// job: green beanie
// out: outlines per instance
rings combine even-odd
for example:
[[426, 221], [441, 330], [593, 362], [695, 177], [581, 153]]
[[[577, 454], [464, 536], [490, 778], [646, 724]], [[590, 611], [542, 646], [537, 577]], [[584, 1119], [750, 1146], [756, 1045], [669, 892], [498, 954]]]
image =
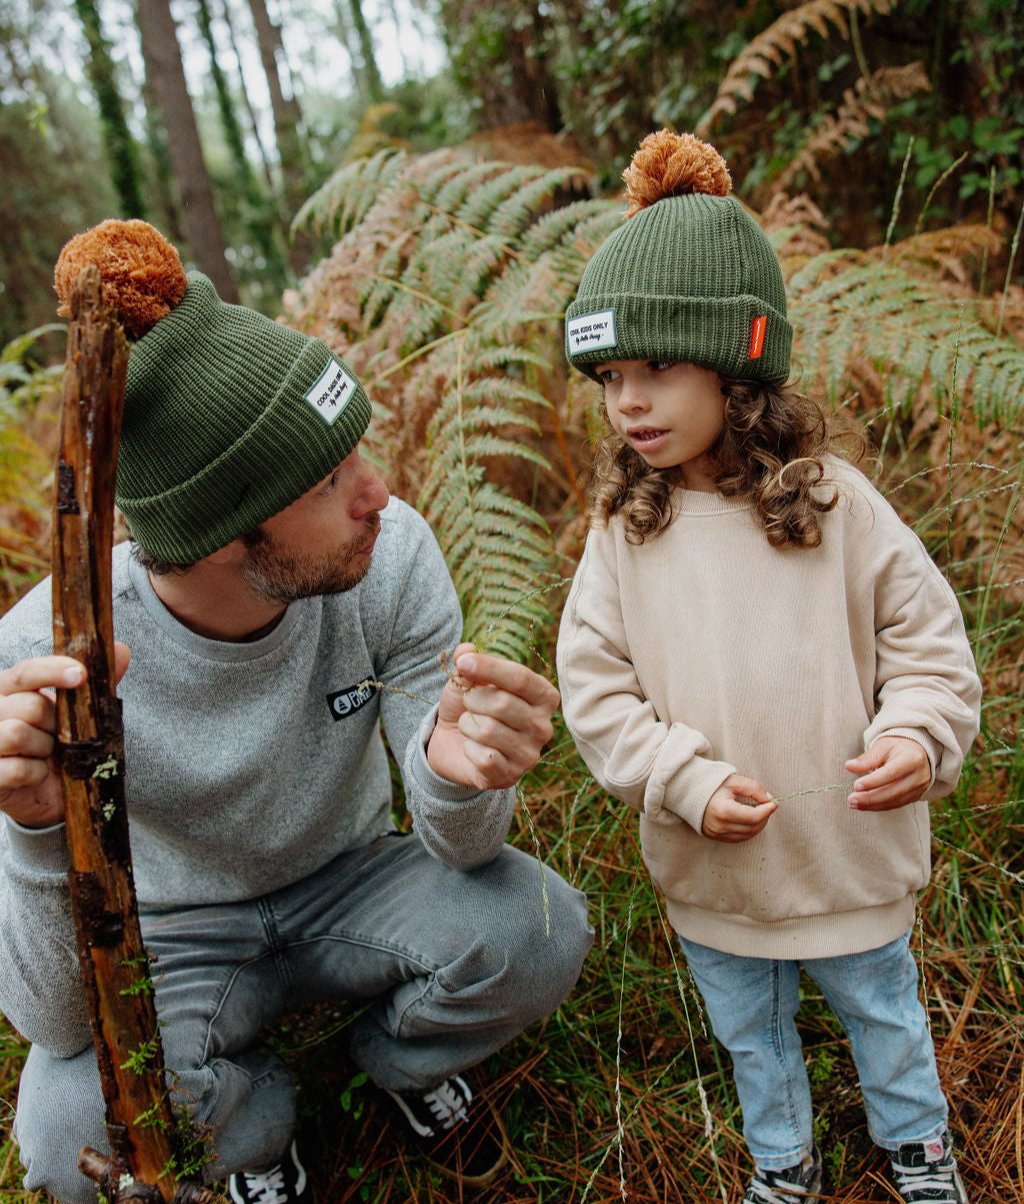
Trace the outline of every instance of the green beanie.
[[[197, 271], [184, 275], [174, 249], [147, 224], [107, 222], [86, 234], [105, 233], [98, 251], [95, 238], [80, 254], [98, 264], [108, 303], [118, 312], [123, 275], [135, 304], [141, 286], [152, 313], [132, 327], [130, 305], [124, 301], [126, 330], [139, 336], [130, 348], [115, 497], [134, 538], [151, 556], [175, 564], [191, 564], [261, 524], [322, 480], [353, 450], [370, 421], [371, 403], [356, 376], [323, 342], [290, 329], [246, 307], [221, 302], [210, 280]], [[151, 234], [175, 257], [176, 273], [161, 262], [158, 282], [151, 287], [144, 274], [152, 268]], [[144, 250], [126, 244], [123, 232], [110, 227], [143, 227]], [[79, 255], [75, 251], [62, 273], [70, 279]], [[140, 270], [131, 257], [148, 257]], [[167, 286], [168, 274], [178, 282]]]
[[566, 312], [566, 355], [573, 364], [596, 379], [596, 366], [610, 360], [657, 360], [696, 363], [728, 377], [781, 383], [789, 377], [792, 331], [786, 316], [785, 288], [777, 257], [759, 225], [729, 192], [731, 184], [725, 163], [713, 148], [691, 136], [662, 131], [645, 139], [624, 176], [632, 206], [628, 219], [607, 238], [587, 264], [575, 299]]

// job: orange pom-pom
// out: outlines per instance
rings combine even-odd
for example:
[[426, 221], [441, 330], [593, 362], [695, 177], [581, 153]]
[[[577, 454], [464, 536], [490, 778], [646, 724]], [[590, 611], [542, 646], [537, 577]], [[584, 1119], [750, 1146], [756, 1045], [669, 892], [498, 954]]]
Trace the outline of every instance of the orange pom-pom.
[[57, 313], [68, 317], [72, 290], [82, 269], [91, 262], [99, 268], [105, 302], [114, 310], [129, 337], [136, 339], [145, 334], [179, 302], [187, 287], [187, 279], [178, 252], [154, 227], [143, 221], [109, 219], [72, 238], [63, 248], [55, 269], [55, 288], [61, 303]]
[[666, 197], [699, 193], [718, 196], [727, 196], [733, 187], [726, 162], [715, 148], [690, 134], [677, 134], [664, 129], [646, 137], [634, 155], [629, 166], [623, 173], [629, 205], [627, 218]]

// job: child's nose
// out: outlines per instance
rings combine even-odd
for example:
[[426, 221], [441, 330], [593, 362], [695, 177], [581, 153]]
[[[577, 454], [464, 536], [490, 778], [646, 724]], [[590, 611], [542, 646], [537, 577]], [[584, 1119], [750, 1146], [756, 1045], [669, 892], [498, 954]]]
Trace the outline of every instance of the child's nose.
[[644, 394], [643, 389], [633, 382], [623, 382], [620, 392], [618, 401], [620, 412], [625, 413], [633, 413], [644, 411], [649, 407]]

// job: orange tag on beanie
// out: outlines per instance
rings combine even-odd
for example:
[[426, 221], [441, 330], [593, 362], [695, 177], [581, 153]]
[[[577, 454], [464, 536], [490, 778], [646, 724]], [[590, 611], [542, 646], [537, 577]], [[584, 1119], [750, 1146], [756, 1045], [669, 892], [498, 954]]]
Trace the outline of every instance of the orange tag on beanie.
[[752, 323], [749, 350], [749, 359], [759, 359], [762, 355], [764, 346], [767, 322], [767, 314], [755, 318]]

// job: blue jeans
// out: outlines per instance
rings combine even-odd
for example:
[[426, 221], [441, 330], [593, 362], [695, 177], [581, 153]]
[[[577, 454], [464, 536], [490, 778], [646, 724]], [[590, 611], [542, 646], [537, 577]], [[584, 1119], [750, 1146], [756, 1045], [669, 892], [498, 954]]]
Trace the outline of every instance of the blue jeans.
[[[151, 955], [165, 1058], [177, 1100], [186, 1102], [194, 1119], [212, 1129], [215, 1159], [206, 1172], [211, 1180], [240, 1169], [259, 1169], [277, 1162], [290, 1141], [295, 1115], [292, 1083], [281, 1060], [256, 1038], [260, 1029], [286, 1010], [342, 998], [368, 1004], [351, 1026], [353, 1058], [377, 1085], [391, 1089], [428, 1088], [495, 1052], [531, 1023], [555, 1010], [575, 983], [594, 935], [587, 921], [585, 896], [524, 853], [507, 846], [492, 863], [469, 872], [454, 871], [431, 856], [416, 837], [391, 835], [337, 859], [309, 878], [264, 897], [234, 904], [206, 906], [142, 915], [143, 936]], [[96, 1190], [75, 1166], [83, 1144], [107, 1152], [104, 1111], [92, 1045], [75, 1058], [59, 1059], [34, 1046], [24, 1066], [14, 1130], [26, 1169], [25, 1187], [48, 1191], [64, 1204], [96, 1204]]]
[[907, 933], [878, 949], [842, 956], [794, 961], [734, 956], [680, 938], [690, 970], [702, 995], [715, 1034], [730, 1053], [742, 1112], [745, 1141], [758, 1169], [779, 1170], [798, 1164], [813, 1146], [811, 1096], [795, 1019], [799, 1006], [799, 975], [801, 966], [820, 989], [845, 1030], [858, 1074], [872, 1141], [893, 1152], [901, 1143], [925, 1141], [939, 1136], [946, 1128], [948, 1105], [940, 1086], [926, 1016], [917, 994], [918, 976]]

